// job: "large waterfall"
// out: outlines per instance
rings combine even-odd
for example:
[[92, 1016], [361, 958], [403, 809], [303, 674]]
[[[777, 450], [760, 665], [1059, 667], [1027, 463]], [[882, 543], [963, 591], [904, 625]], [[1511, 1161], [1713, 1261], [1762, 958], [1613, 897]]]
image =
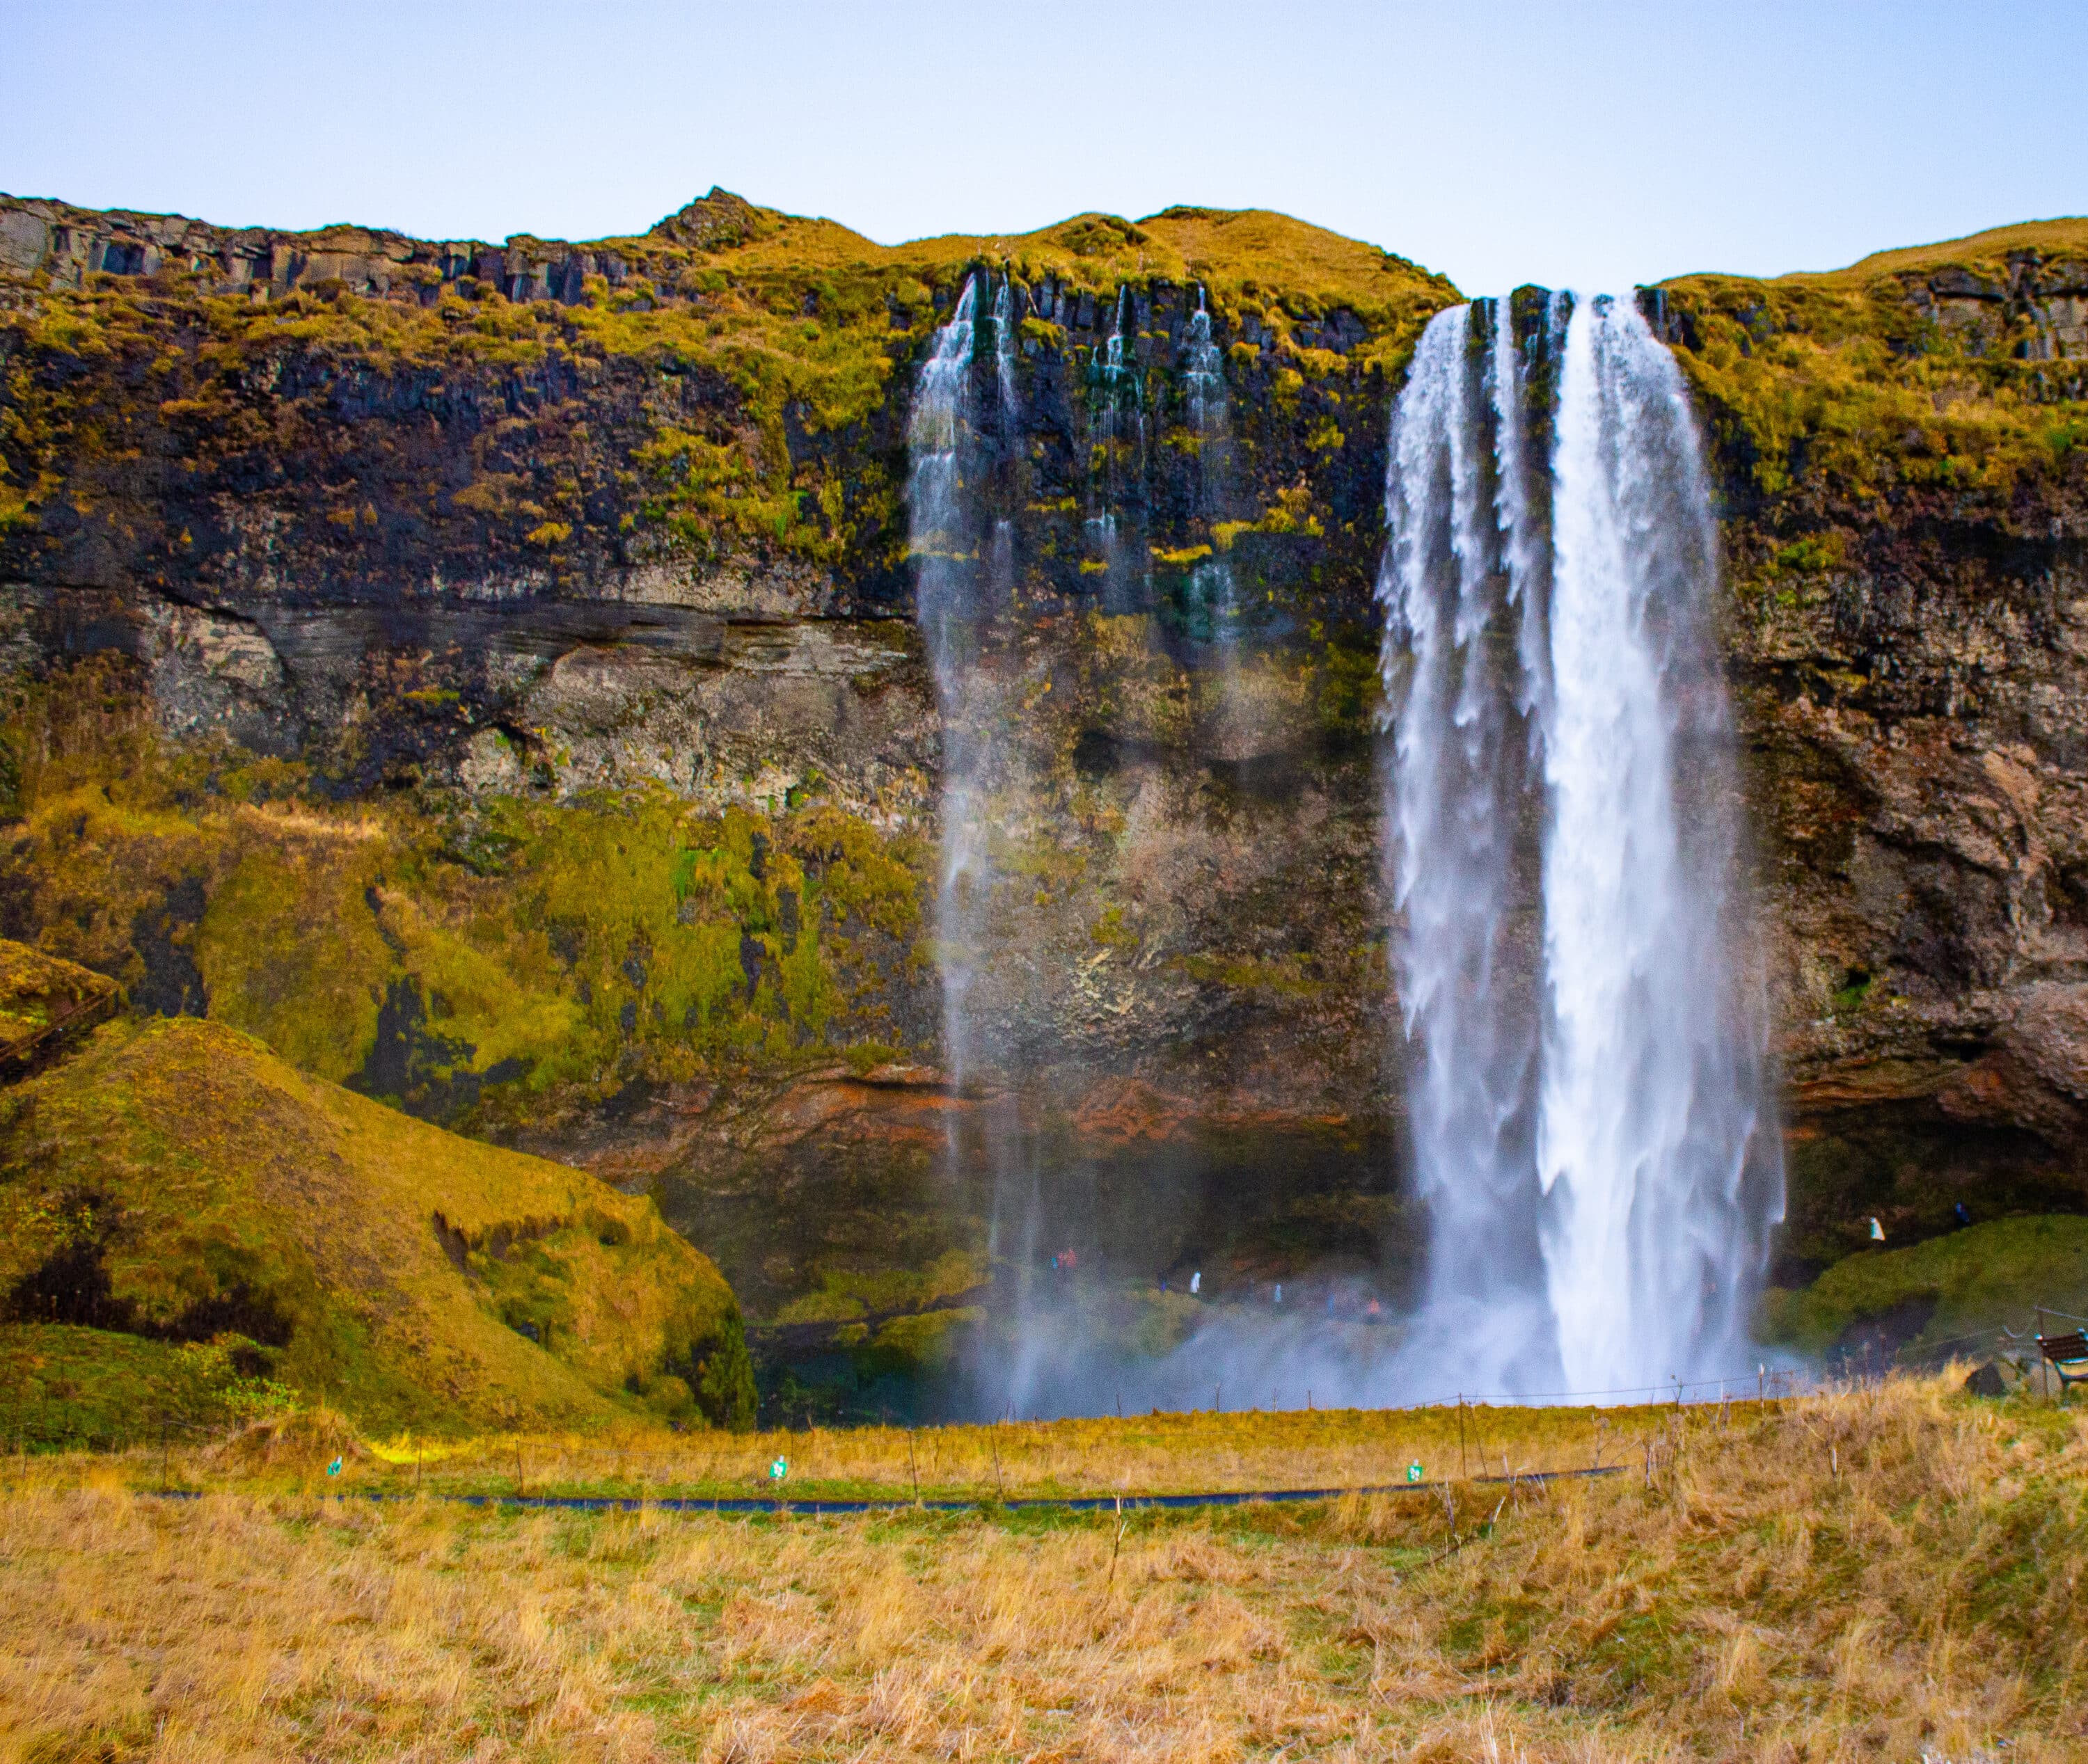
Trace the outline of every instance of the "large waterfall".
[[[1046, 788], [1023, 745], [1023, 707], [1039, 687], [1016, 634], [1040, 615], [1014, 597], [1013, 513], [1025, 505], [1012, 288], [981, 272], [969, 278], [920, 365], [910, 421], [909, 499], [921, 628], [938, 698], [944, 748], [935, 932], [954, 1108], [948, 1166], [987, 1224], [986, 1246], [1012, 1306], [977, 1386], [992, 1407], [1200, 1402], [1225, 1390], [1371, 1402], [1642, 1390], [1748, 1368], [1748, 1318], [1782, 1197], [1780, 1145], [1766, 1093], [1765, 1018], [1744, 895], [1735, 741], [1715, 647], [1716, 534], [1700, 449], [1678, 368], [1630, 301], [1523, 293], [1441, 314], [1426, 329], [1392, 418], [1384, 565], [1385, 843], [1408, 1065], [1408, 1134], [1430, 1241], [1419, 1291], [1402, 1327], [1348, 1294], [1354, 1274], [1301, 1273], [1290, 1302], [1239, 1283], [1176, 1348], [1149, 1360], [1106, 1344], [1079, 1283], [1049, 1275], [1069, 1194], [1093, 1178], [1055, 1165], [1046, 1205], [1037, 1126], [1025, 1118], [1044, 971], [1013, 886]], [[1106, 609], [1139, 608], [1143, 566], [1118, 554], [1117, 510], [1130, 507], [1144, 556], [1144, 395], [1128, 350], [1137, 318], [1126, 292], [1091, 359], [1087, 540]], [[1191, 583], [1209, 754], [1232, 763], [1260, 750], [1249, 702], [1262, 664], [1238, 652], [1239, 611], [1225, 557]], [[1197, 466], [1187, 519], [1213, 528], [1226, 515], [1233, 444], [1220, 348], [1200, 297], [1179, 341], [1180, 400]]]
[[1712, 642], [1717, 546], [1700, 448], [1678, 369], [1629, 301], [1525, 294], [1440, 314], [1425, 331], [1394, 415], [1388, 480], [1384, 671], [1391, 717], [1388, 848], [1403, 925], [1397, 942], [1401, 994], [1413, 1057], [1408, 1097], [1415, 1176], [1431, 1219], [1425, 1297], [1402, 1358], [1410, 1391], [1591, 1391], [1733, 1373], [1746, 1366], [1746, 1320], [1782, 1196], [1780, 1148], [1765, 1095], [1763, 1017], [1739, 882], [1738, 802], [1731, 730]]

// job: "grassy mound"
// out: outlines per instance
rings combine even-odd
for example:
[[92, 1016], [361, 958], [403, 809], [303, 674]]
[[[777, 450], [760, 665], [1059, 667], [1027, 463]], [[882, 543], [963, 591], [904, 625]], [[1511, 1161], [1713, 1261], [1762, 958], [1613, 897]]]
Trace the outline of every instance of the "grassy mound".
[[1765, 1324], [1770, 1338], [1817, 1354], [1846, 1343], [1872, 1325], [1897, 1323], [1886, 1345], [1933, 1348], [2002, 1324], [2021, 1330], [2038, 1305], [2088, 1313], [2088, 1218], [2061, 1215], [2013, 1219], [1983, 1224], [1908, 1247], [1863, 1251], [1832, 1265], [1803, 1292], [1772, 1290], [1765, 1297]]
[[[588, 1424], [614, 1415], [630, 1390], [655, 1386], [684, 1408], [699, 1360], [738, 1321], [734, 1298], [711, 1263], [664, 1225], [649, 1199], [624, 1197], [584, 1172], [456, 1137], [292, 1069], [255, 1039], [218, 1024], [181, 1019], [105, 1026], [80, 1053], [0, 1100], [0, 1289], [15, 1322], [87, 1326], [9, 1339], [10, 1356], [41, 1356], [86, 1407], [80, 1437], [136, 1424], [138, 1407], [167, 1400], [177, 1341], [239, 1340], [252, 1345], [255, 1372], [334, 1403], [371, 1429]], [[76, 1365], [96, 1342], [106, 1363], [90, 1378]]]

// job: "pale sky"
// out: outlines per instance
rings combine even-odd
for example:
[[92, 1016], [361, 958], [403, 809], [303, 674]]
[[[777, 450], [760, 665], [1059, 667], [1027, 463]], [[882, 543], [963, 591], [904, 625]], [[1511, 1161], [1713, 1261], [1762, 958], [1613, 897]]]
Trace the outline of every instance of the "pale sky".
[[1481, 293], [1529, 281], [1594, 289], [1707, 268], [1755, 273], [1837, 267], [1875, 250], [2088, 209], [2088, 0], [1591, 0], [1155, 4], [1068, 0], [716, 5], [707, 0], [0, 0], [0, 190], [295, 228], [347, 220], [442, 237], [592, 237], [639, 230], [716, 182], [765, 205], [832, 217], [884, 242], [939, 233], [1024, 231], [1090, 208], [1136, 216], [1174, 203], [1275, 207], [1406, 254]]

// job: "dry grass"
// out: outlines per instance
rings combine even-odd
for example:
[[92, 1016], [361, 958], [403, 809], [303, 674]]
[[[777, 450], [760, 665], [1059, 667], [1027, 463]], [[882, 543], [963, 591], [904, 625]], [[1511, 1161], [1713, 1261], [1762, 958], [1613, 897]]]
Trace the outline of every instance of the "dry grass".
[[1351, 1497], [1322, 1506], [1087, 1519], [973, 1514], [790, 1521], [476, 1510], [433, 1501], [390, 1505], [227, 1490], [179, 1503], [139, 1496], [123, 1484], [141, 1467], [49, 1459], [11, 1467], [0, 1508], [0, 1758], [1239, 1758], [1940, 1759], [2060, 1760], [2084, 1754], [2083, 1489], [2088, 1433], [2071, 1413], [2026, 1404], [1973, 1405], [1940, 1381], [1807, 1399], [1763, 1413], [1672, 1416], [1654, 1471], [1514, 1497], [1467, 1487], [1442, 1496]]
[[[1491, 1408], [1361, 1411], [1191, 1412], [1097, 1420], [922, 1428], [815, 1429], [741, 1435], [633, 1429], [621, 1433], [505, 1435], [422, 1443], [408, 1437], [378, 1443], [346, 1470], [352, 1484], [375, 1490], [598, 1494], [629, 1496], [785, 1494], [802, 1497], [911, 1495], [980, 1501], [1006, 1497], [1373, 1487], [1404, 1483], [1414, 1462], [1431, 1481], [1637, 1462], [1645, 1439], [1671, 1426], [1675, 1411], [1658, 1405], [1624, 1410]], [[203, 1452], [182, 1459], [189, 1487], [209, 1488], [252, 1473], [250, 1462]], [[275, 1453], [276, 1487], [310, 1471], [310, 1454]], [[790, 1467], [780, 1490], [768, 1472], [778, 1456]]]

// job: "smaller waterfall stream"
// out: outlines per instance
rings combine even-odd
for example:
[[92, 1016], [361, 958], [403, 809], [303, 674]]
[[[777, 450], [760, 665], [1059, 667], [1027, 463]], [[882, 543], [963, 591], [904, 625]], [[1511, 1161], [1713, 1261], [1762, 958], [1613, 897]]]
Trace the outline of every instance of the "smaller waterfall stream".
[[945, 1057], [952, 1083], [961, 1086], [973, 1074], [980, 1055], [970, 998], [982, 940], [982, 916], [991, 884], [983, 807], [987, 762], [978, 668], [982, 613], [978, 601], [975, 499], [965, 493], [972, 448], [972, 371], [978, 287], [969, 279], [921, 368], [909, 422], [909, 544], [917, 572], [917, 614], [937, 694], [944, 746], [936, 918], [938, 959], [943, 989]]
[[[1214, 523], [1225, 518], [1230, 482], [1230, 450], [1228, 400], [1220, 348], [1213, 340], [1204, 293], [1200, 288], [1183, 348], [1183, 394], [1189, 428], [1197, 441], [1196, 514], [1203, 521]], [[1229, 673], [1235, 668], [1239, 619], [1237, 587], [1230, 560], [1221, 550], [1192, 567], [1190, 587], [1194, 609], [1208, 623], [1211, 639], [1221, 649], [1220, 667]]]
[[1085, 519], [1085, 539], [1103, 566], [1104, 604], [1108, 611], [1122, 613], [1143, 610], [1150, 600], [1143, 540], [1135, 519], [1128, 536], [1123, 530], [1125, 500], [1143, 476], [1145, 434], [1143, 392], [1136, 364], [1127, 359], [1132, 301], [1128, 283], [1119, 287], [1111, 331], [1093, 357], [1090, 374], [1094, 441], [1102, 467], [1099, 486], [1100, 506]]
[[1011, 432], [1018, 418], [1020, 408], [1014, 369], [1015, 352], [1012, 284], [1010, 277], [1003, 274], [995, 301], [992, 319], [997, 391], [999, 397], [999, 415], [1003, 432]]
[[[1187, 588], [1192, 628], [1209, 643], [1215, 675], [1217, 713], [1211, 728], [1214, 751], [1234, 762], [1252, 758], [1261, 732], [1242, 690], [1241, 664], [1242, 615], [1237, 579], [1228, 551], [1221, 545], [1192, 566]], [[1230, 515], [1232, 447], [1222, 352], [1214, 337], [1204, 290], [1200, 285], [1182, 349], [1183, 394], [1188, 427], [1196, 439], [1196, 515], [1209, 532]]]

